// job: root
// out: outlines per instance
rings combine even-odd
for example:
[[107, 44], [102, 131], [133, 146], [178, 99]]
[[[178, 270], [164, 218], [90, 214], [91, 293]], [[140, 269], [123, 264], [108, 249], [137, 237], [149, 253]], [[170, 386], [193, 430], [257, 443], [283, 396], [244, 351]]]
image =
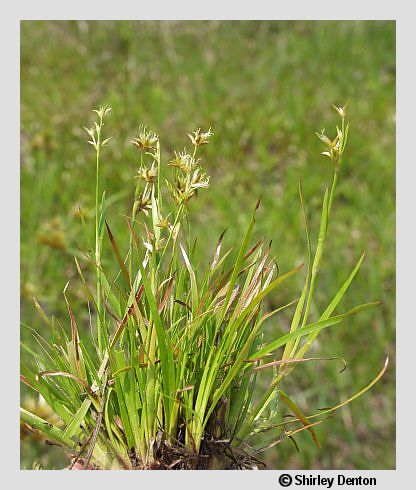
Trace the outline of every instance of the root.
[[215, 469], [230, 470], [257, 469], [266, 465], [246, 452], [239, 448], [233, 447], [228, 440], [216, 440], [212, 438], [203, 440], [198, 455], [183, 446], [171, 444], [166, 441], [162, 441], [156, 453], [154, 462], [146, 467], [140, 466], [133, 467], [136, 469], [180, 470], [206, 470]]

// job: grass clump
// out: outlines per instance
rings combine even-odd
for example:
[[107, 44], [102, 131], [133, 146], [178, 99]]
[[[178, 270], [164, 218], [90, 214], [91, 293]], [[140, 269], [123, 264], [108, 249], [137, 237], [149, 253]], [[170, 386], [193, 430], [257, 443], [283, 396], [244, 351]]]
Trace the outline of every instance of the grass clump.
[[[139, 152], [137, 180], [131, 214], [125, 221], [131, 236], [124, 251], [107, 222], [106, 197], [100, 186], [102, 152], [110, 139], [104, 137], [104, 124], [110, 113], [109, 106], [96, 109], [96, 120], [91, 128], [86, 128], [96, 159], [95, 218], [95, 250], [89, 254], [79, 254], [74, 263], [96, 314], [90, 314], [91, 335], [81, 334], [64, 289], [70, 328], [66, 329], [47, 316], [36, 300], [35, 305], [52, 334], [49, 342], [37, 333], [33, 333], [43, 352], [41, 357], [26, 344], [22, 347], [32, 355], [31, 365], [22, 364], [22, 381], [41, 396], [58, 420], [43, 418], [21, 407], [21, 421], [50, 440], [67, 448], [73, 456], [71, 467], [110, 469], [233, 469], [258, 466], [257, 454], [304, 430], [309, 431], [314, 442], [319, 445], [314, 428], [330, 414], [368, 390], [384, 373], [386, 365], [374, 379], [356, 394], [335, 406], [307, 416], [279, 386], [298, 363], [320, 359], [305, 356], [322, 329], [340, 324], [343, 320], [377, 303], [361, 304], [343, 313], [333, 314], [361, 266], [363, 254], [318, 319], [312, 320], [310, 312], [328, 231], [329, 221], [348, 133], [345, 107], [335, 107], [341, 119], [333, 140], [323, 132], [317, 134], [325, 145], [323, 154], [331, 160], [334, 170], [332, 185], [324, 194], [320, 227], [316, 247], [312, 248], [301, 184], [299, 189], [305, 226], [308, 256], [304, 286], [299, 297], [268, 312], [265, 302], [275, 290], [301, 271], [302, 266], [280, 273], [269, 246], [262, 241], [252, 244], [251, 237], [260, 201], [255, 205], [245, 234], [237, 250], [222, 251], [224, 233], [219, 239], [208, 268], [194, 264], [195, 243], [187, 204], [209, 185], [209, 177], [202, 168], [200, 157], [201, 147], [209, 142], [214, 133], [198, 129], [188, 135], [192, 149], [176, 152], [167, 165], [162, 163], [159, 137], [143, 125], [132, 142]], [[265, 324], [286, 308], [294, 309], [289, 331], [266, 343], [263, 337]], [[112, 249], [120, 270], [115, 277], [109, 275], [101, 260], [104, 239]], [[269, 386], [256, 401], [254, 394], [260, 375], [269, 371], [273, 372]], [[81, 258], [93, 269], [96, 278], [94, 292], [86, 278]], [[269, 443], [258, 445], [258, 434], [270, 433]], [[282, 423], [282, 409], [289, 409], [292, 416]]]

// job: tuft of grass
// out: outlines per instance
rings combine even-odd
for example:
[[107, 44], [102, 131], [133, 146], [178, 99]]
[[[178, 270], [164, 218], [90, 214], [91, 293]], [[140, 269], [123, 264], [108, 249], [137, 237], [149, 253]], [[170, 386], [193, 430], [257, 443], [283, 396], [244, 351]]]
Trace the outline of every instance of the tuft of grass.
[[[311, 318], [311, 307], [328, 234], [331, 212], [348, 136], [345, 107], [334, 106], [341, 120], [332, 139], [323, 132], [317, 134], [325, 146], [323, 153], [333, 165], [332, 185], [324, 193], [317, 244], [312, 247], [301, 183], [299, 187], [308, 251], [308, 260], [303, 287], [298, 297], [269, 311], [265, 301], [302, 270], [302, 266], [281, 273], [268, 245], [261, 240], [252, 246], [252, 236], [260, 200], [253, 208], [246, 231], [237, 250], [222, 251], [224, 236], [220, 237], [209, 265], [205, 268], [196, 263], [196, 242], [187, 206], [211, 183], [201, 164], [201, 147], [209, 143], [214, 133], [200, 129], [188, 134], [192, 150], [175, 153], [169, 162], [162, 160], [159, 136], [142, 125], [132, 143], [140, 153], [131, 215], [125, 219], [130, 236], [127, 244], [119, 242], [107, 214], [107, 196], [101, 185], [101, 174], [104, 163], [104, 148], [110, 141], [103, 129], [111, 110], [107, 105], [95, 110], [96, 120], [87, 132], [95, 152], [96, 174], [95, 199], [95, 248], [88, 253], [77, 252], [76, 268], [94, 314], [90, 313], [91, 336], [79, 329], [64, 288], [70, 328], [65, 329], [48, 317], [37, 299], [35, 305], [42, 319], [51, 329], [50, 341], [33, 332], [41, 350], [41, 356], [25, 343], [21, 344], [31, 358], [30, 364], [23, 360], [21, 381], [41, 397], [59, 419], [59, 424], [44, 419], [22, 406], [21, 421], [67, 449], [73, 454], [72, 466], [82, 463], [84, 468], [123, 469], [152, 468], [250, 468], [259, 463], [256, 455], [301, 431], [308, 430], [314, 443], [320, 445], [315, 429], [328, 415], [360, 396], [373, 386], [385, 372], [387, 363], [369, 384], [332, 407], [307, 416], [280, 386], [298, 363], [316, 360], [305, 355], [323, 330], [337, 325], [378, 302], [361, 304], [342, 313], [334, 314], [363, 262], [363, 254], [316, 320]], [[293, 309], [289, 331], [269, 341], [264, 341], [265, 322], [276, 321], [280, 312]], [[101, 259], [105, 243], [111, 250], [119, 269], [115, 276]], [[272, 379], [258, 400], [254, 396], [260, 378], [272, 367]], [[95, 275], [95, 292], [90, 286], [84, 272], [89, 266]], [[282, 407], [290, 410], [292, 417], [282, 424]], [[264, 445], [266, 431], [271, 434], [269, 443]], [[285, 428], [276, 436], [276, 427]]]
[[[95, 165], [90, 160], [90, 145], [80, 144], [86, 119], [79, 108], [95, 107], [103, 99], [112, 105], [111, 134], [115, 138], [104, 153], [106, 163], [100, 184], [107, 192], [107, 218], [120, 244], [129, 242], [129, 231], [119, 214], [131, 214], [134, 145], [124, 145], [125, 135], [134, 136], [133, 122], [143, 121], [163, 135], [163, 154], [181, 146], [182, 130], [212, 125], [221, 137], [203, 149], [214, 186], [189, 205], [199, 244], [208, 244], [228, 226], [225, 243], [237, 243], [250, 213], [246, 206], [263, 196], [252, 238], [273, 237], [272, 251], [288, 269], [307, 261], [297, 197], [297, 178], [302, 173], [311, 230], [318, 230], [323, 182], [330, 182], [332, 166], [318, 156], [320, 143], [313, 130], [333, 126], [336, 116], [326, 101], [340, 101], [347, 93], [355, 102], [348, 111], [352, 130], [332, 215], [332, 232], [326, 243], [327, 255], [319, 276], [316, 294], [311, 309], [314, 319], [326, 308], [327, 294], [333, 294], [364, 248], [367, 252], [353, 289], [341, 303], [345, 310], [372, 297], [382, 300], [384, 305], [356, 316], [351, 328], [331, 329], [310, 349], [310, 356], [348, 355], [350, 367], [341, 376], [332, 362], [299, 365], [286, 380], [284, 388], [301, 407], [327, 407], [333, 399], [345, 399], [363, 379], [371, 378], [386, 347], [392, 355], [389, 370], [371, 396], [363, 397], [342, 410], [339, 417], [315, 428], [323, 447], [319, 451], [306, 430], [294, 436], [302, 452], [294, 454], [291, 438], [266, 454], [270, 467], [377, 469], [395, 468], [395, 359], [394, 355], [395, 327], [395, 21], [161, 21], [26, 21], [21, 23], [21, 318], [30, 320], [31, 326], [41, 332], [46, 326], [34, 312], [32, 297], [36, 295], [48, 315], [65, 325], [67, 310], [59, 285], [72, 281], [68, 296], [80, 330], [88, 327], [88, 296], [73, 266], [73, 255], [94, 246], [94, 203]], [[35, 458], [46, 468], [63, 467], [66, 460], [56, 461], [57, 447], [29, 443], [25, 439], [21, 449], [22, 465], [29, 467]], [[290, 301], [302, 286], [303, 272], [298, 274], [266, 302], [269, 309]], [[198, 245], [194, 262], [207, 261], [212, 250]], [[107, 269], [118, 265], [105, 245], [102, 259]], [[281, 312], [282, 329], [290, 328], [290, 308]], [[275, 324], [266, 322], [265, 340], [275, 338]], [[327, 379], [333, 390], [321, 390], [316, 377]], [[88, 284], [94, 284], [89, 268], [84, 270]], [[267, 378], [258, 388], [255, 400], [267, 386]], [[382, 444], [374, 444], [375, 433]], [[23, 328], [23, 338], [31, 342]]]

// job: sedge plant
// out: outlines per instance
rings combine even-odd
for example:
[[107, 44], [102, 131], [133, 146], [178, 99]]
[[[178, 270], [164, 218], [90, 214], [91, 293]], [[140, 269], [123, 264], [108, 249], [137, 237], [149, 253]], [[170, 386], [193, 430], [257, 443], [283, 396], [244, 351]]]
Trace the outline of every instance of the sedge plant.
[[[299, 184], [301, 207], [305, 226], [308, 257], [307, 265], [280, 273], [268, 246], [262, 241], [252, 244], [251, 239], [258, 202], [253, 208], [247, 229], [239, 245], [222, 253], [223, 235], [213, 249], [212, 259], [206, 269], [195, 266], [188, 202], [209, 186], [209, 178], [201, 166], [200, 154], [203, 146], [210, 142], [213, 132], [199, 129], [189, 134], [191, 149], [175, 153], [168, 163], [162, 162], [159, 136], [143, 125], [132, 142], [139, 153], [133, 206], [126, 222], [130, 238], [127, 244], [118, 243], [107, 220], [106, 197], [100, 186], [103, 151], [109, 140], [104, 133], [104, 124], [111, 113], [108, 106], [95, 111], [97, 120], [87, 132], [95, 152], [96, 174], [95, 205], [95, 252], [75, 259], [75, 264], [94, 311], [90, 316], [92, 331], [80, 329], [64, 292], [68, 313], [68, 328], [62, 327], [53, 317], [49, 318], [35, 299], [35, 305], [51, 334], [48, 341], [34, 330], [33, 335], [40, 347], [41, 354], [22, 344], [32, 360], [22, 362], [21, 380], [42, 399], [54, 415], [53, 422], [21, 407], [21, 422], [69, 451], [73, 458], [70, 467], [109, 469], [148, 469], [251, 468], [260, 465], [255, 455], [300, 431], [307, 430], [319, 445], [313, 426], [372, 387], [384, 373], [387, 363], [371, 382], [349, 398], [330, 408], [306, 416], [280, 385], [299, 363], [315, 359], [307, 356], [308, 350], [323, 330], [335, 326], [376, 303], [361, 304], [346, 312], [334, 313], [362, 264], [362, 255], [318, 318], [310, 318], [319, 267], [322, 262], [336, 188], [348, 135], [345, 107], [335, 107], [341, 120], [333, 140], [323, 132], [318, 134], [325, 146], [324, 155], [330, 159], [334, 170], [332, 185], [324, 193], [318, 239], [314, 247], [310, 238], [302, 190]], [[266, 308], [268, 298], [298, 274], [305, 274], [304, 285], [298, 298], [271, 311]], [[115, 277], [104, 267], [101, 257], [104, 244], [111, 248], [119, 271]], [[281, 332], [278, 327], [278, 314], [284, 310], [292, 312], [289, 332]], [[262, 373], [274, 373], [268, 387], [258, 396], [256, 387], [263, 386]], [[265, 323], [272, 325], [274, 340], [264, 342]], [[292, 416], [282, 424], [282, 410], [289, 410]], [[91, 286], [87, 269], [95, 275], [95, 287]], [[266, 445], [264, 435], [267, 431], [273, 435]]]

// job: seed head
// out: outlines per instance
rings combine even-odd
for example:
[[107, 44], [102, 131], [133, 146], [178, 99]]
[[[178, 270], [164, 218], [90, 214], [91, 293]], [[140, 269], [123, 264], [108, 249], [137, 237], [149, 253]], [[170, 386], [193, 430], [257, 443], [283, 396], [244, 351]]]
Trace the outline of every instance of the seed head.
[[169, 163], [168, 165], [174, 167], [178, 168], [186, 173], [191, 172], [194, 167], [198, 165], [198, 161], [189, 154], [185, 150], [182, 152], [174, 152], [175, 156]]
[[138, 178], [145, 181], [145, 182], [150, 183], [152, 184], [156, 182], [157, 176], [158, 174], [157, 169], [154, 162], [153, 161], [151, 168], [146, 168], [148, 167], [142, 166], [138, 171]]
[[106, 105], [102, 106], [101, 105], [98, 109], [94, 109], [93, 112], [95, 112], [101, 120], [111, 111], [111, 107]]
[[171, 225], [168, 219], [168, 216], [164, 218], [161, 216], [159, 216], [158, 221], [159, 222], [155, 225], [158, 227], [162, 229], [170, 229]]
[[325, 133], [325, 129], [322, 129], [320, 133], [316, 133], [317, 136], [326, 146], [331, 147], [332, 147], [332, 142], [329, 138]]
[[148, 211], [152, 209], [151, 202], [150, 191], [144, 191], [139, 197], [139, 198], [134, 204], [134, 209], [133, 213], [134, 215], [138, 212], [142, 211], [147, 217], [148, 215]]
[[342, 118], [346, 118], [347, 108], [349, 104], [349, 98], [344, 105], [345, 106], [337, 106], [333, 104], [332, 105], [332, 106], [337, 112], [340, 116]]
[[92, 145], [97, 151], [99, 147], [101, 148], [105, 146], [110, 141], [111, 137], [101, 141], [101, 134], [102, 128], [104, 124], [102, 120], [103, 115], [107, 114], [111, 109], [109, 108], [105, 109], [101, 108], [98, 110], [93, 110], [99, 115], [100, 119], [100, 123], [95, 122], [90, 128], [84, 127], [85, 132], [86, 131], [90, 138], [87, 142]]
[[199, 128], [192, 132], [193, 133], [188, 133], [188, 135], [193, 145], [196, 147], [200, 146], [209, 142], [209, 138], [214, 134], [211, 130], [211, 128], [208, 129], [208, 131], [204, 132]]
[[170, 185], [168, 186], [175, 201], [179, 203], [184, 202], [188, 202], [191, 197], [193, 197], [198, 189], [207, 188], [209, 184], [209, 177], [204, 173], [202, 173], [200, 168], [196, 168], [191, 174], [185, 175], [179, 175], [176, 180], [176, 188], [174, 188]]
[[337, 126], [337, 133], [336, 137], [332, 140], [325, 134], [324, 130], [316, 134], [321, 141], [326, 145], [326, 150], [320, 153], [325, 156], [331, 159], [331, 160], [337, 168], [340, 163], [340, 159], [342, 154], [343, 148], [341, 144], [344, 140], [343, 132]]
[[155, 250], [157, 252], [162, 250], [164, 246], [165, 241], [165, 237], [158, 240], [154, 240], [152, 236], [152, 239], [147, 241], [143, 240], [143, 244], [146, 249], [152, 254]]
[[190, 181], [190, 189], [207, 188], [209, 185], [209, 176], [208, 176], [204, 173], [202, 173], [200, 168], [197, 168], [193, 173], [191, 178]]
[[139, 133], [137, 137], [131, 140], [131, 143], [137, 147], [141, 151], [147, 151], [155, 148], [158, 141], [158, 135], [152, 131], [148, 130], [146, 126], [140, 125], [139, 129]]

